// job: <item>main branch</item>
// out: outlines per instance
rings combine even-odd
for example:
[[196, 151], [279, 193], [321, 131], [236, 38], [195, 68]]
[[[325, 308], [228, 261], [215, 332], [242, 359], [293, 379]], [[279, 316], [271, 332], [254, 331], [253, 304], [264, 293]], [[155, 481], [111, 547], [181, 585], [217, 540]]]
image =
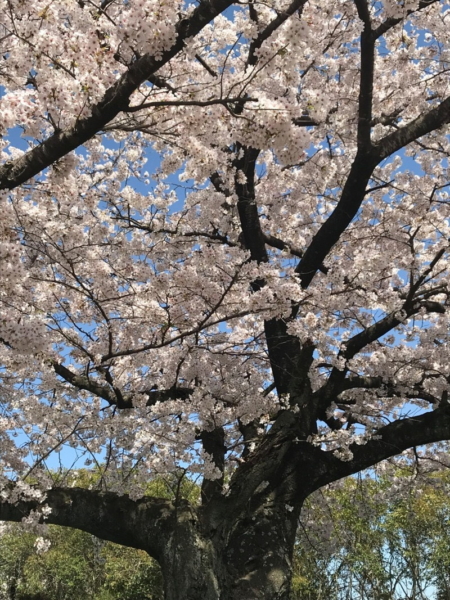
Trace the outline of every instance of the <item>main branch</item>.
[[449, 439], [450, 435], [450, 406], [444, 401], [436, 410], [414, 417], [399, 419], [375, 431], [373, 438], [363, 445], [353, 444], [349, 446], [354, 458], [345, 462], [334, 456], [331, 452], [327, 453], [327, 468], [323, 470], [315, 485], [317, 489], [328, 483], [355, 473], [373, 466], [381, 461], [401, 453], [411, 447], [435, 443]]
[[180, 20], [177, 26], [177, 40], [170, 50], [163, 53], [161, 58], [155, 59], [152, 55], [146, 54], [131, 65], [114, 86], [108, 89], [101, 101], [92, 107], [91, 115], [85, 118], [78, 119], [72, 127], [63, 131], [57, 131], [41, 144], [36, 146], [21, 157], [5, 164], [0, 169], [0, 189], [12, 189], [24, 183], [90, 139], [121, 112], [129, 109], [129, 99], [133, 92], [158, 70], [167, 63], [183, 49], [185, 40], [196, 35], [213, 19], [227, 8], [233, 4], [233, 0], [210, 0], [201, 2], [188, 19]]
[[120, 496], [114, 493], [75, 488], [55, 488], [48, 491], [44, 501], [31, 500], [22, 495], [16, 502], [0, 501], [0, 520], [19, 522], [33, 511], [39, 512], [45, 506], [52, 510], [45, 519], [46, 523], [79, 529], [106, 540], [127, 546], [143, 549], [158, 560], [162, 554], [167, 534], [174, 526], [175, 510], [169, 500], [147, 497], [134, 501], [126, 495]]

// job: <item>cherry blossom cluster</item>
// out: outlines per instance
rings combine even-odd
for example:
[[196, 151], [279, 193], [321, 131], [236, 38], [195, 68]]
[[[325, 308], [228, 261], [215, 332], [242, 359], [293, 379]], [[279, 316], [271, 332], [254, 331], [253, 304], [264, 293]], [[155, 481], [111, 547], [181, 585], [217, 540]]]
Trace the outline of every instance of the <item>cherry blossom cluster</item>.
[[35, 353], [41, 352], [47, 349], [47, 340], [45, 324], [40, 320], [24, 320], [18, 323], [14, 323], [8, 320], [4, 319], [0, 321], [0, 338], [9, 345], [16, 351], [22, 354]]
[[404, 0], [400, 1], [394, 0], [385, 0], [383, 4], [385, 15], [391, 18], [402, 18], [406, 17], [409, 11], [413, 11], [417, 8], [419, 3], [418, 0]]
[[169, 50], [176, 41], [176, 26], [183, 3], [148, 0], [142, 0], [131, 5], [126, 2], [113, 2], [107, 13], [89, 3], [79, 2], [48, 3], [42, 0], [27, 4], [19, 0], [3, 0], [0, 4], [0, 26], [3, 32], [1, 45], [8, 73], [15, 72], [14, 83], [6, 77], [6, 91], [0, 99], [2, 118], [2, 132], [19, 124], [33, 137], [39, 137], [42, 132], [64, 127], [89, 114], [89, 109], [122, 74], [126, 65], [138, 57], [148, 53], [158, 59], [164, 51]]
[[[360, 209], [327, 256], [308, 289], [303, 289], [295, 267], [337, 206], [358, 151], [362, 22], [354, 2], [307, 3], [261, 40], [267, 26], [287, 13], [289, 1], [275, 0], [255, 4], [257, 21], [247, 7], [218, 16], [130, 96], [130, 105], [82, 147], [67, 154], [34, 179], [0, 197], [5, 221], [0, 226], [0, 371], [5, 419], [1, 424], [4, 472], [26, 474], [25, 459], [36, 466], [30, 476], [48, 486], [43, 465], [49, 456], [66, 451], [76, 453], [77, 467], [97, 465], [104, 488], [129, 492], [134, 498], [143, 493], [149, 474], [163, 474], [179, 467], [212, 479], [220, 477], [216, 464], [200, 445], [201, 433], [223, 428], [230, 472], [244, 449], [243, 426], [266, 432], [280, 410], [301, 410], [274, 389], [263, 324], [277, 318], [303, 347], [315, 346], [308, 375], [312, 393], [318, 393], [333, 376], [346, 378], [346, 386], [334, 395], [326, 416], [340, 431], [325, 426], [311, 442], [348, 462], [352, 444], [364, 444], [386, 420], [439, 406], [450, 390], [448, 273], [450, 228], [448, 127], [435, 130], [379, 163], [372, 175]], [[7, 163], [24, 155], [24, 142], [32, 148], [91, 115], [93, 106], [143, 54], [159, 59], [175, 44], [178, 23], [196, 9], [181, 2], [146, 0], [112, 2], [103, 11], [91, 3], [0, 0], [0, 45], [4, 58], [0, 69], [1, 161]], [[421, 10], [418, 2], [369, 2], [373, 27], [392, 22], [375, 45], [370, 133], [375, 146], [443, 101], [448, 93], [448, 10], [440, 2]], [[239, 218], [246, 201], [257, 215], [266, 256], [253, 261]], [[386, 318], [393, 325], [352, 355], [345, 353], [349, 341]], [[257, 149], [253, 197], [238, 197], [237, 188], [250, 185], [243, 161], [246, 147]], [[12, 457], [15, 440], [20, 451], [16, 464]], [[13, 436], [26, 435], [26, 448]]]

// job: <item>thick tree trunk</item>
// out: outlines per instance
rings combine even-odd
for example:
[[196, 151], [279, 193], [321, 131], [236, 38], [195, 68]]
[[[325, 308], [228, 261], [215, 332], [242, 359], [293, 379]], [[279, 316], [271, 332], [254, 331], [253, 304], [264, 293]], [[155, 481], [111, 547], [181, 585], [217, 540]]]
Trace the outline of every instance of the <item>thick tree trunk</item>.
[[231, 584], [224, 595], [227, 600], [247, 599], [252, 600], [260, 599], [269, 600], [288, 600], [292, 573], [292, 559], [297, 523], [297, 512], [294, 516], [285, 506], [276, 505], [271, 506], [267, 505], [260, 508], [254, 516], [250, 514], [244, 519], [235, 524], [226, 549], [225, 562], [229, 576], [228, 584]]
[[191, 512], [177, 515], [177, 525], [169, 539], [160, 558], [165, 584], [165, 600], [288, 600], [290, 591], [292, 556], [298, 512], [295, 516], [288, 508], [265, 504], [256, 513], [237, 516], [230, 513], [216, 530], [212, 525], [212, 520], [204, 515], [199, 514], [198, 518]]

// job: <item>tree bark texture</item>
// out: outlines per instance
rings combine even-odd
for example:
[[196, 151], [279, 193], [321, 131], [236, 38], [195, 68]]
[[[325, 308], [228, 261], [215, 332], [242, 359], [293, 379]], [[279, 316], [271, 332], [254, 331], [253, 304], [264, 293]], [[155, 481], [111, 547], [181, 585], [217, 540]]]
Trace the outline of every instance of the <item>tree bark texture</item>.
[[279, 511], [279, 507], [267, 505], [259, 509], [259, 514], [243, 514], [236, 518], [230, 514], [217, 530], [208, 530], [211, 526], [211, 522], [200, 515], [198, 520], [187, 517], [188, 523], [182, 516], [177, 522], [177, 526], [169, 537], [161, 559], [161, 563], [165, 584], [165, 600], [196, 600], [200, 598], [207, 600], [254, 600], [258, 599], [287, 600], [289, 596], [292, 562], [292, 551], [296, 526], [294, 517], [285, 511]]

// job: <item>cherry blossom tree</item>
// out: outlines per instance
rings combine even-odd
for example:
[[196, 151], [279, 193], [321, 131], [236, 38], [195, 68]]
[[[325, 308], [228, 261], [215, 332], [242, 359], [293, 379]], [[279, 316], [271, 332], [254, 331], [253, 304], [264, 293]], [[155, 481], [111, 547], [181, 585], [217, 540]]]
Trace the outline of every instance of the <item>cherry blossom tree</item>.
[[[181, 0], [0, 0], [1, 92], [0, 238], [1, 480], [0, 519], [47, 522], [81, 529], [104, 539], [145, 550], [162, 564], [167, 600], [288, 599], [293, 546], [302, 503], [314, 490], [401, 453], [429, 465], [446, 462], [445, 441], [450, 438], [448, 335], [448, 267], [450, 228], [448, 124], [450, 120], [448, 6], [436, 0], [247, 0], [202, 0], [189, 4]], [[179, 471], [202, 480], [201, 505], [143, 495], [148, 479]], [[48, 461], [70, 448], [74, 468], [93, 464], [101, 475], [93, 489], [78, 488], [63, 473], [56, 479]]]

